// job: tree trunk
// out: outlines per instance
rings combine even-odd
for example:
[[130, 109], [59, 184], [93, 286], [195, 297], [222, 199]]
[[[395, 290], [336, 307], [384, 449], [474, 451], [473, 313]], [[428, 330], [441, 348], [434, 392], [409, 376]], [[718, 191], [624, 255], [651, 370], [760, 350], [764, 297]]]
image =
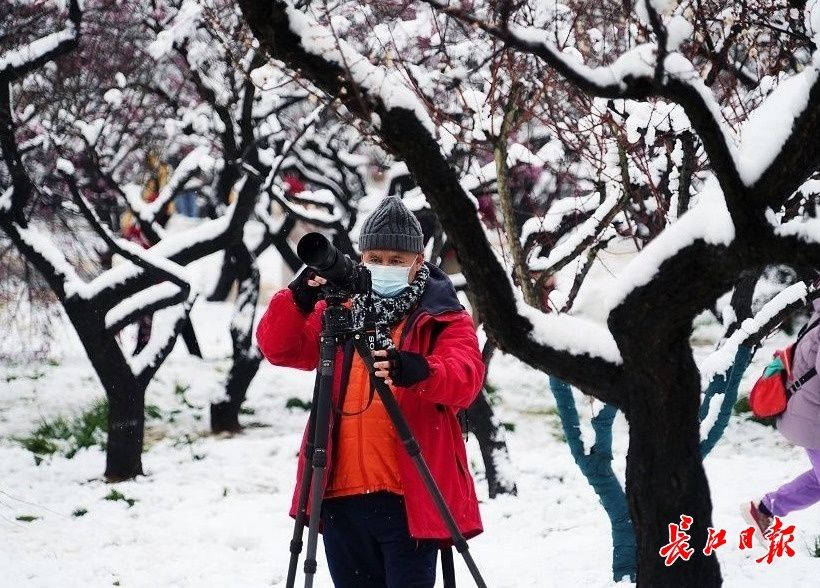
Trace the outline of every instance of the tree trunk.
[[482, 358], [486, 367], [484, 385], [481, 392], [473, 403], [467, 410], [469, 429], [476, 437], [485, 467], [485, 473], [488, 484], [489, 497], [494, 498], [500, 494], [506, 494], [517, 495], [517, 487], [515, 481], [511, 478], [509, 473], [512, 469], [503, 428], [494, 414], [486, 389], [486, 376], [489, 372], [489, 365], [496, 349], [495, 344], [488, 338], [482, 350]]
[[233, 363], [226, 384], [227, 401], [212, 404], [210, 412], [212, 433], [241, 431], [239, 416], [242, 404], [246, 397], [247, 389], [258, 370], [262, 357], [253, 340], [254, 317], [259, 293], [260, 277], [255, 258], [249, 251], [242, 241], [230, 248], [231, 255], [235, 260], [235, 266], [239, 280], [239, 289], [230, 328], [233, 347]]
[[[143, 446], [144, 430], [144, 391], [130, 373], [117, 373], [113, 370], [108, 374], [103, 373], [105, 369], [97, 369], [107, 393], [109, 406], [108, 423], [108, 432], [105, 476], [108, 481], [119, 481], [133, 478], [143, 474], [141, 458]], [[113, 392], [108, 392], [111, 387], [117, 387]]]
[[63, 304], [72, 322], [106, 393], [108, 404], [108, 435], [106, 447], [106, 462], [105, 477], [110, 481], [121, 481], [143, 474], [141, 458], [144, 434], [144, 401], [145, 385], [134, 375], [114, 337], [107, 335], [100, 314], [89, 304], [82, 301], [72, 300]]
[[222, 302], [226, 301], [230, 293], [232, 287], [237, 278], [237, 261], [232, 248], [228, 248], [225, 252], [220, 271], [220, 275], [212, 293], [208, 296], [207, 300], [211, 302]]
[[571, 386], [560, 379], [550, 376], [550, 387], [555, 399], [566, 441], [574, 460], [592, 488], [596, 493], [610, 521], [612, 533], [612, 566], [613, 580], [619, 583], [625, 576], [634, 582], [637, 576], [636, 545], [634, 527], [630, 518], [627, 498], [623, 489], [612, 468], [612, 425], [618, 409], [611, 405], [605, 405], [591, 420], [594, 436], [594, 443], [588, 453], [582, 438], [579, 417]]
[[734, 312], [734, 319], [727, 329], [724, 339], [728, 339], [740, 326], [744, 320], [752, 316], [752, 305], [755, 288], [758, 281], [762, 273], [762, 266], [742, 272], [737, 281], [731, 297], [731, 307]]
[[[698, 372], [687, 340], [681, 337], [661, 345], [651, 345], [654, 336], [638, 331], [625, 355], [625, 368], [631, 379], [628, 407], [630, 439], [627, 457], [626, 486], [631, 516], [636, 528], [638, 555], [638, 586], [664, 587], [721, 586], [721, 576], [717, 559], [702, 553], [708, 535], [707, 528], [712, 525], [709, 487], [701, 459], [698, 415], [700, 392]], [[658, 551], [670, 541], [668, 524], [679, 524], [681, 515], [693, 516], [689, 545], [695, 551], [688, 561], [678, 560], [668, 568]], [[643, 350], [640, 355], [628, 353], [639, 349]]]
[[490, 499], [502, 494], [517, 495], [517, 487], [515, 481], [504, 472], [510, 470], [510, 459], [504, 435], [504, 430], [493, 413], [492, 407], [489, 402], [486, 389], [483, 389], [468, 410], [469, 428], [477, 439], [484, 464]]
[[242, 405], [246, 397], [247, 389], [257, 372], [261, 362], [261, 356], [256, 355], [235, 360], [227, 379], [226, 390], [228, 400], [212, 404], [210, 408], [211, 427], [212, 433], [229, 432], [239, 432], [242, 428], [239, 422], [239, 416]]

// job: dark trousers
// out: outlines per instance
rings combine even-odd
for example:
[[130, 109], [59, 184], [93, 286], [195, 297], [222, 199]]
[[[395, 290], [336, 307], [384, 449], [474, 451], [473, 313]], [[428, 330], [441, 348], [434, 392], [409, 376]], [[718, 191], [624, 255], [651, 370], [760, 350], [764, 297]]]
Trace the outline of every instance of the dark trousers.
[[327, 499], [322, 503], [323, 535], [326, 557], [335, 588], [433, 588], [435, 581], [437, 556], [439, 547], [439, 541], [427, 539], [420, 540], [412, 539], [409, 534], [403, 497], [389, 492], [378, 492], [369, 494]]

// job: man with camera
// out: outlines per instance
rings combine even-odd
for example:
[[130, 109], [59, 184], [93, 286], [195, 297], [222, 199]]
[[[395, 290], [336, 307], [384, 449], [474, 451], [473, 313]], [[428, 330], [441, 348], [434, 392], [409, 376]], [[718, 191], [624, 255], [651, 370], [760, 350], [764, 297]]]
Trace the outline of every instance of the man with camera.
[[[417, 219], [398, 197], [389, 197], [364, 221], [359, 240], [363, 265], [371, 272], [372, 292], [354, 291], [344, 305], [351, 310], [354, 326], [359, 326], [368, 310], [376, 318], [375, 375], [389, 386], [461, 534], [467, 539], [483, 531], [477, 501], [456, 411], [471, 405], [482, 385], [485, 371], [472, 319], [459, 302], [447, 274], [424, 260], [422, 231]], [[350, 341], [337, 347], [331, 399], [332, 409], [320, 519], [329, 571], [337, 588], [433, 588], [438, 547], [450, 544], [451, 533], [399, 436], [378, 394], [374, 394], [367, 368]], [[318, 368], [323, 312], [328, 303], [322, 297], [334, 283], [309, 266], [286, 288], [275, 294], [256, 331], [261, 351], [272, 364], [308, 370]], [[306, 458], [308, 426], [302, 440], [290, 516], [296, 517], [304, 470], [311, 467]]]

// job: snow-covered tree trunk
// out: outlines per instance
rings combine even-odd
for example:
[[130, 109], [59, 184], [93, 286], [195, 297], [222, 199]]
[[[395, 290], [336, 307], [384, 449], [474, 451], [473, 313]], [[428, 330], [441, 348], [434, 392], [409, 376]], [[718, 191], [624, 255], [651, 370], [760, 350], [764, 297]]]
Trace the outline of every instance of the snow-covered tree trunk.
[[104, 390], [108, 401], [108, 422], [105, 476], [108, 481], [121, 481], [143, 474], [142, 457], [145, 417], [144, 395], [147, 382], [140, 382], [133, 372], [121, 350], [110, 338], [101, 336], [105, 331], [100, 329], [98, 313], [94, 303], [73, 299], [65, 302], [64, 307], [73, 324]]
[[231, 254], [238, 262], [236, 266], [239, 271], [239, 288], [230, 330], [233, 349], [233, 362], [226, 383], [227, 400], [212, 404], [210, 410], [211, 428], [214, 433], [225, 432], [237, 432], [241, 430], [239, 419], [240, 410], [246, 396], [247, 389], [258, 370], [262, 357], [253, 337], [254, 319], [259, 291], [260, 277], [255, 259], [242, 242], [229, 249]]

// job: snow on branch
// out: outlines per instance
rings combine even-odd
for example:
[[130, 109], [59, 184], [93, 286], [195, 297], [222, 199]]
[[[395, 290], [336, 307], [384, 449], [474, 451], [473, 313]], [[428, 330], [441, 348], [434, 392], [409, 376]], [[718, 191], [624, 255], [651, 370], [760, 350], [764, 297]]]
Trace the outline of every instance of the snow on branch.
[[742, 128], [740, 150], [738, 160], [740, 176], [746, 186], [752, 186], [775, 163], [794, 131], [800, 117], [811, 107], [818, 107], [810, 101], [812, 91], [816, 93], [820, 82], [820, 50], [814, 56], [812, 64], [799, 73], [781, 82], [762, 104], [752, 111]]
[[807, 244], [816, 244], [820, 243], [820, 218], [812, 217], [805, 218], [798, 217], [781, 224], [776, 215], [771, 209], [767, 209], [766, 213], [768, 222], [774, 227], [774, 232], [777, 237], [794, 237]]
[[585, 214], [594, 212], [600, 205], [600, 199], [597, 193], [593, 192], [581, 198], [559, 198], [552, 204], [543, 217], [537, 216], [530, 217], [523, 223], [520, 240], [522, 247], [526, 246], [529, 239], [538, 234], [551, 233], [558, 229], [566, 216], [572, 214]]
[[46, 234], [32, 227], [23, 228], [16, 224], [12, 223], [19, 238], [49, 266], [50, 272], [63, 282], [63, 289], [66, 296], [70, 296], [76, 291], [81, 290], [85, 283], [77, 274], [74, 268]]
[[44, 277], [60, 300], [73, 296], [83, 296], [89, 293], [89, 285], [78, 276], [75, 269], [68, 261], [60, 250], [47, 235], [32, 226], [22, 227], [19, 223], [7, 218], [0, 217], [0, 226], [26, 258]]
[[[158, 243], [143, 252], [149, 262], [154, 262], [164, 257], [169, 262], [171, 257], [179, 255], [196, 247], [206, 247], [208, 243], [218, 240], [228, 232], [237, 203], [233, 203], [228, 208], [226, 214], [216, 219], [209, 220], [191, 228], [172, 235], [167, 235]], [[131, 260], [118, 265], [104, 272], [89, 282], [87, 287], [81, 295], [87, 299], [98, 295], [107, 290], [114, 290], [125, 283], [130, 279], [138, 276], [145, 271]]]
[[[654, 14], [653, 28], [662, 48], [658, 52], [658, 44], [650, 43], [639, 45], [622, 54], [609, 66], [589, 67], [572, 53], [564, 52], [549, 41], [547, 30], [514, 24], [504, 27], [485, 22], [462, 9], [443, 5], [437, 0], [423, 0], [433, 7], [461, 21], [479, 28], [517, 50], [539, 57], [575, 86], [593, 96], [608, 98], [629, 98], [644, 100], [656, 96], [679, 104], [700, 136], [728, 197], [734, 200], [735, 188], [739, 183], [737, 167], [737, 148], [714, 97], [690, 62], [682, 54], [671, 50], [675, 48], [669, 37], [669, 32], [656, 11], [666, 6], [662, 0], [641, 4], [650, 14]], [[675, 42], [680, 43], [680, 26], [676, 26]]]
[[105, 328], [112, 333], [118, 332], [141, 316], [153, 313], [163, 308], [184, 302], [186, 298], [185, 292], [170, 282], [164, 282], [145, 289], [130, 297], [126, 298], [106, 313], [105, 318]]
[[[349, 75], [353, 83], [374, 98], [378, 98], [386, 110], [402, 108], [412, 112], [420, 123], [434, 137], [436, 128], [425, 107], [396, 71], [373, 65], [369, 60], [343, 39], [339, 39], [326, 27], [319, 25], [316, 21], [286, 2], [284, 10], [290, 31], [298, 37], [303, 50], [339, 67]], [[379, 121], [375, 119], [375, 123], [378, 127]]]
[[189, 300], [182, 304], [161, 310], [154, 315], [152, 332], [150, 340], [143, 350], [138, 355], [131, 357], [126, 357], [127, 362], [141, 384], [146, 385], [151, 379], [175, 345], [177, 337], [183, 327], [188, 320], [188, 314], [194, 300]]
[[[241, 239], [242, 228], [253, 210], [263, 177], [267, 172], [266, 166], [256, 163], [243, 162], [242, 168], [246, 173], [243, 186], [236, 200], [227, 207], [223, 215], [215, 219], [208, 220], [191, 228], [173, 235], [166, 235], [163, 239], [144, 252], [147, 260], [154, 262], [159, 258], [164, 258], [167, 262], [182, 266], [229, 245], [232, 239]], [[89, 283], [88, 293], [92, 295], [101, 295], [105, 298], [104, 306], [109, 308], [119, 301], [118, 296], [122, 295], [124, 290], [133, 293], [145, 286], [148, 276], [145, 271], [132, 262], [119, 265], [103, 273]]]
[[639, 98], [646, 97], [650, 88], [648, 81], [653, 77], [654, 52], [655, 44], [638, 45], [618, 58], [612, 65], [591, 68], [585, 64], [573, 54], [563, 52], [549, 40], [549, 33], [544, 29], [510, 23], [506, 28], [485, 22], [461, 9], [447, 6], [436, 0], [423, 0], [436, 9], [457, 19], [477, 27], [521, 51], [539, 56], [568, 80], [583, 90], [597, 96], [612, 98]]
[[[335, 198], [329, 190], [318, 190], [314, 192], [305, 191], [300, 193], [298, 197], [307, 203], [311, 201], [313, 194], [318, 194], [315, 208], [309, 208], [305, 205], [292, 202], [285, 198], [283, 191], [279, 186], [272, 186], [269, 192], [275, 201], [283, 207], [286, 212], [310, 223], [326, 227], [336, 226], [343, 218], [344, 212], [338, 205]], [[324, 201], [328, 200], [328, 196], [332, 198], [333, 211], [329, 212], [324, 206]]]
[[591, 68], [585, 64], [573, 54], [560, 51], [557, 47], [548, 41], [548, 32], [539, 28], [510, 25], [509, 34], [516, 44], [528, 48], [530, 52], [537, 53], [569, 80], [584, 89], [602, 97], [619, 98], [645, 95], [646, 89], [635, 86], [637, 80], [653, 76], [654, 53], [656, 48], [654, 44], [645, 44], [639, 45], [619, 56], [612, 64]]
[[16, 79], [37, 68], [60, 55], [74, 48], [79, 40], [82, 11], [81, 0], [71, 0], [69, 7], [69, 17], [70, 23], [62, 30], [45, 36], [19, 48], [5, 52], [0, 57], [0, 76], [9, 79]]
[[697, 131], [708, 151], [714, 167], [725, 168], [727, 173], [739, 174], [740, 155], [736, 146], [736, 140], [731, 129], [725, 121], [716, 98], [690, 60], [679, 53], [673, 52], [664, 59], [664, 67], [667, 75], [661, 94], [664, 98], [681, 105], [693, 126]]
[[267, 177], [264, 183], [263, 192], [269, 192], [274, 183], [275, 178], [279, 175], [280, 170], [289, 162], [291, 156], [294, 152], [298, 143], [307, 136], [314, 126], [319, 120], [322, 113], [333, 104], [333, 100], [316, 108], [306, 116], [298, 120], [301, 127], [293, 138], [289, 139], [271, 164]]
[[[810, 245], [820, 245], [820, 219], [809, 215], [805, 210], [800, 214], [792, 218], [783, 210], [776, 212], [768, 207], [765, 212], [767, 222], [772, 227], [775, 237], [783, 239], [792, 238], [800, 242]], [[820, 179], [811, 178], [805, 181], [790, 195], [790, 199], [795, 196], [805, 199], [815, 198], [820, 192]], [[789, 219], [783, 223], [784, 218]]]
[[47, 54], [54, 51], [56, 47], [63, 43], [74, 39], [77, 33], [76, 28], [72, 26], [68, 28], [55, 33], [50, 34], [18, 49], [9, 51], [0, 56], [0, 72], [6, 74], [27, 64], [41, 58]]
[[541, 345], [576, 356], [586, 355], [593, 358], [599, 358], [616, 365], [621, 365], [623, 361], [616, 343], [608, 329], [592, 321], [564, 314], [546, 313], [526, 304], [519, 290], [514, 288], [517, 311], [533, 325], [529, 336], [533, 341]]
[[619, 194], [614, 189], [610, 189], [606, 199], [589, 218], [584, 221], [576, 230], [560, 243], [553, 247], [546, 258], [536, 258], [530, 262], [529, 266], [532, 271], [543, 271], [550, 275], [555, 273], [572, 261], [594, 242], [597, 236], [601, 234], [610, 224], [613, 219], [627, 203], [629, 198], [629, 193], [626, 189]]
[[156, 199], [149, 203], [144, 202], [136, 190], [128, 190], [124, 192], [128, 200], [129, 205], [142, 223], [151, 224], [163, 208], [176, 194], [180, 188], [198, 171], [206, 173], [212, 170], [216, 163], [214, 158], [210, 156], [208, 147], [199, 146], [185, 156], [176, 168], [167, 183], [160, 191]]
[[193, 35], [202, 18], [203, 6], [196, 0], [184, 0], [168, 28], [157, 33], [157, 38], [148, 45], [147, 50], [154, 60], [160, 60], [171, 50], [175, 43], [182, 43]]
[[[229, 232], [236, 207], [236, 202], [228, 207], [226, 214], [216, 219], [209, 220], [191, 228], [173, 235], [167, 235], [159, 242], [147, 250], [138, 250], [140, 260], [154, 266], [169, 270], [176, 278], [188, 280], [183, 267], [169, 258], [183, 255], [195, 248], [208, 248], [210, 244], [224, 237]], [[145, 273], [145, 269], [130, 259], [126, 262], [119, 264], [95, 277], [81, 288], [74, 288], [74, 293], [82, 298], [89, 299], [105, 294], [112, 297], [118, 289], [129, 281]], [[129, 242], [117, 241], [121, 244], [136, 245]]]
[[268, 192], [266, 192], [261, 195], [258, 203], [255, 208], [255, 214], [265, 227], [267, 233], [272, 236], [278, 234], [285, 223], [287, 217], [283, 215], [281, 219], [275, 220], [270, 213], [270, 196]]
[[0, 194], [0, 213], [7, 212], [10, 210], [12, 205], [14, 188], [10, 186]]
[[183, 298], [187, 298], [188, 294], [191, 290], [190, 281], [184, 268], [167, 259], [155, 256], [137, 244], [115, 236], [111, 231], [99, 218], [89, 203], [81, 194], [72, 177], [63, 172], [63, 176], [84, 216], [97, 234], [108, 244], [112, 251], [119, 254], [129, 261], [162, 279], [166, 279], [173, 283], [184, 293]]

